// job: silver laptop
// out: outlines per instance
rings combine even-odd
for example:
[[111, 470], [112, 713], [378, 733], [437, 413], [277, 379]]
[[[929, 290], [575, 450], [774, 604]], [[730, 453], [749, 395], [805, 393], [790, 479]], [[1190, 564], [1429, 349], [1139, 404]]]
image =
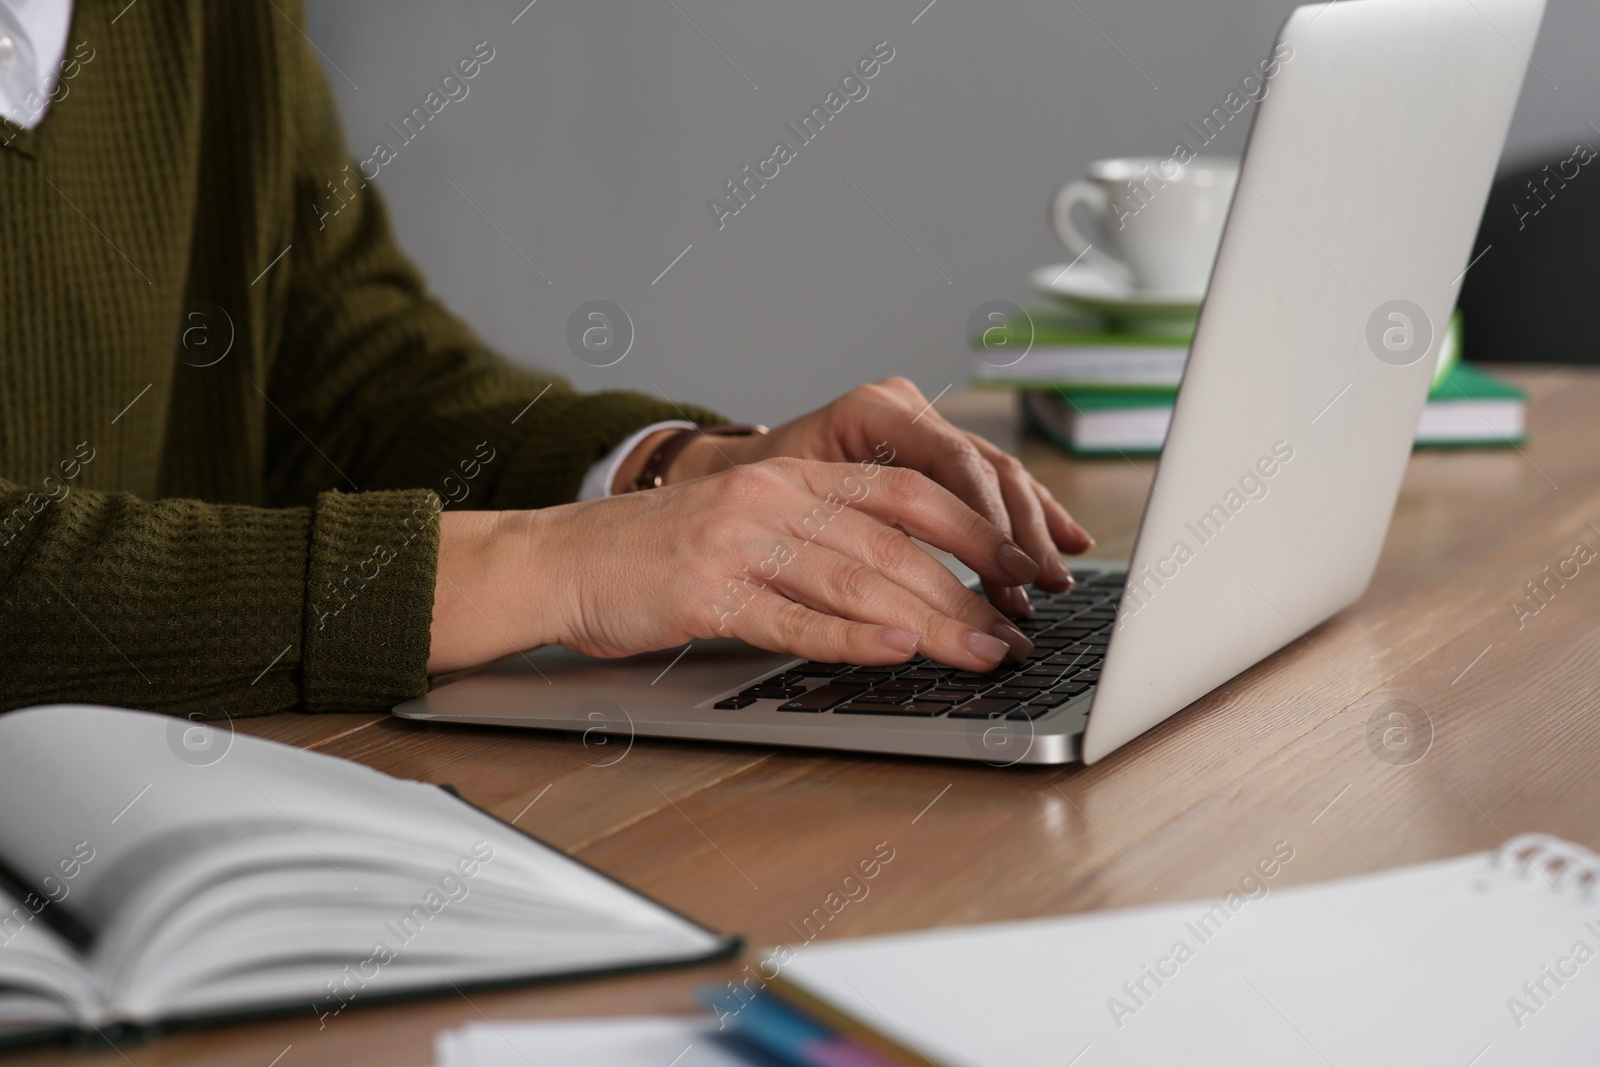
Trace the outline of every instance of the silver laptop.
[[597, 660], [552, 647], [517, 655], [459, 678], [395, 709], [404, 718], [567, 731], [601, 765], [621, 758], [636, 737], [684, 738], [976, 760], [998, 765], [1096, 761], [1337, 613], [1360, 596], [1374, 573], [1434, 368], [1545, 6], [1544, 0], [1351, 0], [1301, 7], [1284, 23], [1279, 42], [1290, 54], [1260, 104], [1168, 435], [1130, 563], [1125, 567], [1077, 565], [1078, 588], [1059, 596], [1036, 596], [1037, 616], [1020, 624], [1038, 646], [1028, 662], [977, 675], [922, 661], [893, 669], [814, 663], [721, 639], [619, 660]]

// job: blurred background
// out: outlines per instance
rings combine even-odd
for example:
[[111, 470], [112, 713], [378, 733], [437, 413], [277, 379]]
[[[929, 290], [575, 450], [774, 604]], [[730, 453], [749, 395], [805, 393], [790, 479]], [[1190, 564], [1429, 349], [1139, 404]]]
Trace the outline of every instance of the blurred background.
[[[380, 139], [397, 150], [378, 178], [402, 243], [446, 302], [511, 358], [563, 373], [584, 389], [628, 387], [704, 403], [740, 420], [778, 422], [871, 378], [904, 373], [931, 396], [969, 375], [966, 321], [978, 304], [997, 297], [1029, 303], [1028, 272], [1066, 257], [1045, 223], [1048, 198], [1096, 157], [1168, 153], [1270, 51], [1278, 24], [1295, 5], [1277, 0], [902, 0], [737, 3], [732, 0], [476, 0], [310, 0], [308, 35], [324, 57], [354, 155], [366, 158]], [[1568, 158], [1578, 140], [1600, 147], [1599, 5], [1590, 0], [1552, 0], [1510, 136], [1505, 165]], [[637, 339], [624, 360], [603, 369], [581, 363], [566, 344], [567, 319], [581, 303], [611, 300], [631, 317]], [[784, 127], [796, 123], [884, 40], [894, 51], [861, 100], [850, 103], [807, 145]], [[409, 144], [392, 131], [482, 41], [494, 50], [464, 98], [446, 105]], [[721, 227], [708, 201], [768, 156], [783, 137], [797, 157]], [[1422, 195], [1452, 164], [1443, 157], [1434, 173], [1394, 174], [1395, 196]], [[1248, 109], [1207, 150], [1235, 156], [1244, 149]], [[1492, 200], [1487, 211], [1516, 224], [1514, 205]]]

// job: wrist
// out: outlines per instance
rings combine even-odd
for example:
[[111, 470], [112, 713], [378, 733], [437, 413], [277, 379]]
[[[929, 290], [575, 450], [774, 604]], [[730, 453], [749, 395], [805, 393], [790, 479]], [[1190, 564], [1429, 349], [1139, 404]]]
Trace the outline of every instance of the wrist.
[[533, 588], [539, 570], [532, 566], [540, 511], [446, 511], [439, 515], [440, 544], [427, 671], [431, 676], [463, 669], [550, 642], [542, 627], [555, 615], [548, 591]]
[[651, 434], [640, 440], [619, 465], [613, 477], [609, 490], [610, 495], [618, 495], [631, 491], [649, 459], [664, 442], [674, 434], [681, 432], [681, 428], [666, 428]]
[[728, 456], [745, 441], [739, 438], [723, 437], [719, 438], [697, 432], [680, 452], [664, 475], [665, 484], [675, 484], [719, 473], [730, 468], [735, 463]]
[[[755, 442], [767, 433], [766, 427], [757, 426], [711, 426], [692, 429], [676, 428], [664, 429], [641, 440], [618, 467], [611, 486], [611, 494], [616, 495], [652, 485], [672, 485], [719, 473], [735, 465], [758, 458], [761, 445]], [[642, 476], [647, 484], [640, 485]]]

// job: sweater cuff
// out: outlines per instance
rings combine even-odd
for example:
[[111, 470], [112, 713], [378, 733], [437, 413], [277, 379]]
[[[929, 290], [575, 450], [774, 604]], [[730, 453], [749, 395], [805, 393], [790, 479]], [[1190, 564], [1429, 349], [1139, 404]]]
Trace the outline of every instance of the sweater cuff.
[[635, 432], [657, 422], [681, 421], [704, 424], [726, 423], [725, 417], [706, 409], [624, 391], [612, 391], [573, 397], [538, 423], [537, 436], [529, 435], [517, 448], [495, 488], [491, 508], [528, 508], [575, 502], [586, 472]]
[[439, 544], [440, 499], [430, 490], [398, 490], [346, 494], [335, 491], [320, 493], [314, 508], [310, 543], [302, 661], [304, 706], [311, 711], [374, 710], [425, 694]]

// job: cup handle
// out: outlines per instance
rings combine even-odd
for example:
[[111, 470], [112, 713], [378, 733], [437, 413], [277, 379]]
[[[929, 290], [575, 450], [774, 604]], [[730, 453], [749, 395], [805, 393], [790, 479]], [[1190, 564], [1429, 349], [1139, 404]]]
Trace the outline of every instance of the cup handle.
[[1066, 185], [1056, 195], [1051, 206], [1051, 221], [1057, 237], [1074, 256], [1076, 261], [1088, 262], [1110, 276], [1127, 282], [1132, 276], [1124, 264], [1098, 249], [1074, 224], [1071, 217], [1072, 209], [1081, 204], [1088, 206], [1101, 221], [1107, 217], [1110, 207], [1107, 195], [1102, 188], [1092, 182], [1080, 180]]

